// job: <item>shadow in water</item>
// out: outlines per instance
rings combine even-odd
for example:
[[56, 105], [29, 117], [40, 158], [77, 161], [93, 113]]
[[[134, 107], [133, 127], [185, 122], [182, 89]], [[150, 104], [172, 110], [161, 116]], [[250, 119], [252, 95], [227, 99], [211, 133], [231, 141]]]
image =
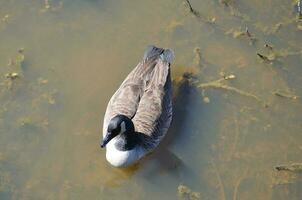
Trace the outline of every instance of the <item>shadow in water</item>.
[[192, 122], [193, 121], [187, 120], [188, 116], [193, 108], [197, 107], [200, 108], [201, 106], [196, 104], [196, 103], [200, 104], [201, 95], [197, 88], [190, 83], [190, 78], [184, 75], [181, 80], [173, 83], [174, 88], [173, 107], [173, 118], [172, 123], [167, 134], [163, 140], [160, 144], [150, 156], [148, 156], [140, 162], [138, 169], [148, 164], [153, 161], [156, 162], [156, 167], [149, 171], [147, 176], [150, 177], [155, 176], [160, 173], [166, 172], [173, 175], [177, 178], [181, 178], [184, 174], [188, 177], [195, 177], [191, 169], [190, 170], [179, 156], [169, 149], [175, 146], [185, 149], [186, 140], [190, 137], [190, 131], [186, 131], [185, 127], [190, 127]]

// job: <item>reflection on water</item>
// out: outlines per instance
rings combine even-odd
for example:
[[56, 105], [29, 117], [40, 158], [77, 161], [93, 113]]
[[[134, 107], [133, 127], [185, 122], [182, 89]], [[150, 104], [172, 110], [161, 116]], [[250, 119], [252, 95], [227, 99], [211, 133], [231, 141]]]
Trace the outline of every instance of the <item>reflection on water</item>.
[[[266, 0], [236, 1], [222, 0], [190, 1], [191, 12], [187, 1], [141, 1], [75, 0], [36, 0], [32, 1], [0, 0], [0, 191], [0, 199], [178, 199], [275, 199], [302, 199], [302, 177], [298, 172], [278, 171], [273, 168], [279, 164], [301, 163], [301, 121], [302, 72], [300, 68], [302, 54], [301, 19], [297, 18], [296, 1]], [[141, 58], [144, 48], [148, 43], [175, 49], [176, 59], [172, 67], [174, 82], [174, 116], [172, 125], [167, 137], [156, 151], [136, 165], [128, 169], [116, 169], [109, 166], [105, 159], [105, 152], [98, 148], [103, 114], [108, 100], [123, 79]], [[178, 193], [184, 191], [184, 195]]]

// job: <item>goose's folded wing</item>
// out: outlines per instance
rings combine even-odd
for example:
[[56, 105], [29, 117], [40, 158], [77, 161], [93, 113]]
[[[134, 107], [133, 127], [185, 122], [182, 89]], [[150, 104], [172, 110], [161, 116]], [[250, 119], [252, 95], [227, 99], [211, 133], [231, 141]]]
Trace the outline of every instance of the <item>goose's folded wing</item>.
[[172, 88], [170, 74], [170, 70], [169, 63], [165, 62], [160, 59], [156, 65], [152, 74], [151, 80], [148, 86], [144, 92], [139, 104], [137, 110], [136, 114], [132, 120], [135, 126], [136, 131], [146, 135], [151, 138], [151, 144], [146, 144], [149, 148], [153, 148], [158, 145], [159, 142], [166, 133], [170, 125], [172, 117]]

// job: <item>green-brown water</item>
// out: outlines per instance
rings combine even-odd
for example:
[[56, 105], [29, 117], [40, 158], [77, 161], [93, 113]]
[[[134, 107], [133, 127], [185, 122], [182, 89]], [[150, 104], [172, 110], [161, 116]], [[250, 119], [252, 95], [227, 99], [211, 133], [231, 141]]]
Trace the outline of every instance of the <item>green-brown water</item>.
[[[182, 199], [233, 200], [254, 199], [293, 200], [302, 198], [302, 177], [299, 172], [275, 171], [275, 165], [282, 164], [301, 163], [302, 143], [302, 106], [301, 102], [302, 92], [302, 21], [297, 18], [296, 0], [255, 0], [245, 1], [233, 0], [220, 2], [216, 0], [190, 1], [195, 12], [190, 12], [186, 1], [135, 0], [131, 1], [85, 0], [27, 0], [0, 0], [0, 196], [0, 200], [17, 199], [31, 200], [46, 199]], [[144, 49], [149, 44], [173, 48], [176, 56], [172, 69], [174, 79], [179, 80], [182, 73], [189, 71], [197, 73], [199, 83], [187, 86], [183, 81], [175, 82], [174, 115], [172, 126], [166, 139], [160, 149], [132, 168], [124, 170], [112, 168], [105, 160], [105, 152], [99, 148], [103, 115], [109, 99], [124, 78], [141, 59]], [[235, 75], [235, 79], [221, 80], [218, 88], [206, 86], [202, 89], [195, 89], [197, 85], [217, 80], [230, 75]]]

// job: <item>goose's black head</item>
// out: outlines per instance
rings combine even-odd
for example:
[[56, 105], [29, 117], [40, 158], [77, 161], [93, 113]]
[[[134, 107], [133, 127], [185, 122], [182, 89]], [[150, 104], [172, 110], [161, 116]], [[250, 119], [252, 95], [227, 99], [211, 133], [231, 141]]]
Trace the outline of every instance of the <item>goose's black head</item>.
[[107, 143], [115, 137], [120, 135], [122, 143], [125, 143], [125, 145], [131, 141], [131, 134], [135, 133], [134, 132], [134, 126], [132, 121], [131, 120], [131, 119], [124, 115], [117, 115], [111, 119], [108, 125], [107, 133], [101, 144], [101, 148], [105, 147]]

